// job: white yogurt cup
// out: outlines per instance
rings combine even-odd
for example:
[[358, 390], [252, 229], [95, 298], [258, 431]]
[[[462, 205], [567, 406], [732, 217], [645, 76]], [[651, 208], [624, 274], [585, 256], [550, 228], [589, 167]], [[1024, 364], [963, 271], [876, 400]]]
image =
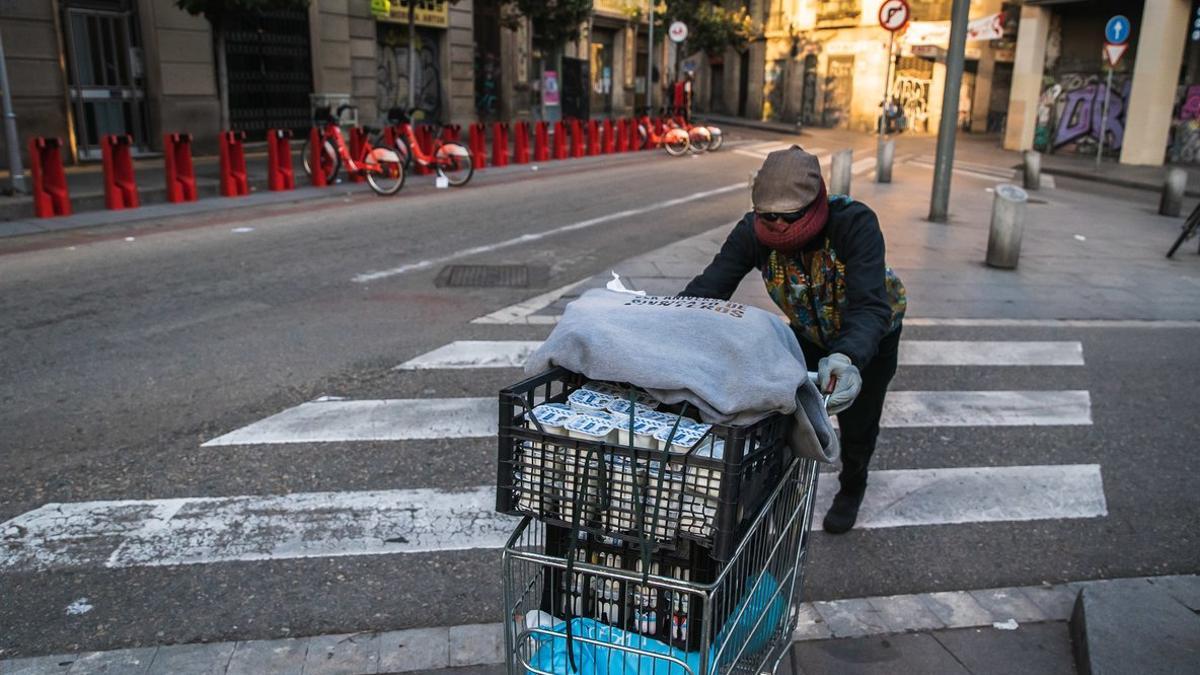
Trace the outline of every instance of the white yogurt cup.
[[568, 397], [568, 402], [569, 406], [580, 413], [586, 414], [591, 413], [606, 413], [606, 406], [613, 401], [613, 397], [607, 394], [597, 392], [583, 388], [573, 391]]
[[[635, 417], [632, 429], [633, 445], [640, 448], [653, 449], [657, 448], [657, 440], [653, 435], [663, 427], [660, 423], [641, 417]], [[619, 415], [614, 420], [617, 436], [617, 443], [624, 447], [628, 447], [630, 443], [630, 432], [629, 419], [627, 415]]]
[[[628, 419], [629, 412], [631, 405], [627, 398], [616, 398], [607, 404], [606, 408], [608, 412], [612, 413], [613, 417], [619, 421], [622, 418]], [[633, 406], [636, 416], [643, 417], [647, 417], [647, 414], [656, 412], [652, 407], [639, 403], [634, 402]]]
[[702, 438], [703, 434], [692, 429], [683, 427], [682, 423], [674, 432], [672, 437], [672, 428], [667, 425], [653, 434], [658, 443], [658, 449], [683, 454], [689, 452]]
[[587, 414], [578, 414], [564, 424], [569, 437], [592, 442], [607, 442], [613, 437], [614, 425], [612, 420], [606, 416], [602, 416]]
[[545, 403], [534, 408], [529, 415], [539, 423], [545, 432], [558, 435], [566, 434], [564, 424], [578, 413], [569, 406], [561, 403]]

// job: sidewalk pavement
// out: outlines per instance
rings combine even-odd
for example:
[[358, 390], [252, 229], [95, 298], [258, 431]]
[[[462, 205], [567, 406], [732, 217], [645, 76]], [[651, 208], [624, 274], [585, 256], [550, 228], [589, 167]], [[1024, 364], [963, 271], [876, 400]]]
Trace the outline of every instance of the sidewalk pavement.
[[[779, 672], [812, 675], [888, 675], [895, 673], [974, 675], [1026, 672], [1067, 675], [1076, 673], [1068, 624], [1080, 594], [1116, 588], [1127, 594], [1163, 596], [1187, 611], [1200, 612], [1200, 575], [1086, 581], [1065, 584], [850, 599], [801, 604], [794, 636], [793, 659], [785, 658]], [[0, 661], [0, 671], [8, 675], [90, 675], [108, 672], [151, 675], [198, 672], [220, 675], [283, 673], [362, 675], [385, 673], [502, 673], [505, 650], [502, 623], [267, 640], [150, 647]], [[1134, 615], [1125, 617], [1131, 624], [1151, 618]]]
[[[1183, 163], [1160, 166], [1139, 166], [1122, 164], [1107, 158], [1097, 167], [1094, 155], [1042, 153], [1042, 172], [1046, 174], [1159, 193], [1162, 188], [1166, 172], [1170, 168], [1179, 168], [1187, 171], [1189, 188], [1185, 193], [1192, 197], [1200, 197], [1200, 165]], [[696, 118], [713, 124], [748, 128], [786, 134], [808, 134], [819, 136], [832, 131], [819, 128], [804, 128], [798, 125], [749, 119], [715, 114], [697, 113]], [[995, 134], [977, 134], [958, 132], [956, 159], [963, 159], [963, 149], [987, 150], [996, 155], [1007, 156], [1009, 166], [1019, 168], [1023, 161], [1021, 152], [1003, 150], [1000, 145], [1000, 137]], [[903, 143], [924, 139], [932, 141], [934, 137], [926, 136], [901, 135], [893, 137]]]

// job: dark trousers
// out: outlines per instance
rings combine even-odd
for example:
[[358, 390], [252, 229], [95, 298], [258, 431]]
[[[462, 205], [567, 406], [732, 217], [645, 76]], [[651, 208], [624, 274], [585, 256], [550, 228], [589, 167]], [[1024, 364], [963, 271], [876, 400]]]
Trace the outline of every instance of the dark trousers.
[[[877, 354], [866, 367], [859, 370], [863, 381], [860, 393], [851, 406], [837, 416], [840, 429], [842, 467], [839, 478], [842, 489], [851, 492], [861, 491], [866, 487], [869, 462], [875, 450], [882, 410], [888, 386], [897, 369], [898, 347], [901, 331], [900, 326], [881, 340]], [[799, 339], [809, 371], [816, 371], [820, 359], [828, 356], [830, 352], [805, 340]]]

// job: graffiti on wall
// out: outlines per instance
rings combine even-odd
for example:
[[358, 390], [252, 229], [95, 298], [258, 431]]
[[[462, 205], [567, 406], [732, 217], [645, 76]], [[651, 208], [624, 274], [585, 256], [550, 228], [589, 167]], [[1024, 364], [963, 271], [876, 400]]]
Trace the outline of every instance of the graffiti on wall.
[[822, 121], [824, 127], [843, 127], [848, 124], [853, 90], [854, 56], [850, 55], [829, 56], [825, 81], [822, 111]]
[[765, 70], [763, 114], [763, 120], [780, 120], [784, 106], [785, 90], [785, 74], [786, 60], [780, 59], [769, 61]]
[[1053, 152], [1095, 152], [1103, 126], [1106, 148], [1115, 151], [1121, 148], [1124, 136], [1126, 108], [1132, 81], [1126, 76], [1115, 76], [1105, 119], [1104, 99], [1107, 91], [1104, 77], [1094, 73], [1070, 73], [1059, 76], [1045, 87], [1039, 102], [1038, 122], [1035, 134], [1035, 147]]
[[893, 82], [891, 97], [896, 100], [904, 111], [908, 127], [914, 131], [923, 133], [928, 132], [929, 120], [928, 104], [930, 87], [933, 81], [916, 75], [902, 73], [898, 73]]
[[[378, 56], [377, 61], [377, 107], [380, 120], [386, 119], [387, 111], [394, 107], [407, 107], [409, 82], [407, 27], [396, 28], [386, 24], [379, 24]], [[415, 95], [416, 119], [440, 120], [442, 91], [439, 65], [438, 44], [435, 33], [417, 29], [415, 49], [417, 59]]]

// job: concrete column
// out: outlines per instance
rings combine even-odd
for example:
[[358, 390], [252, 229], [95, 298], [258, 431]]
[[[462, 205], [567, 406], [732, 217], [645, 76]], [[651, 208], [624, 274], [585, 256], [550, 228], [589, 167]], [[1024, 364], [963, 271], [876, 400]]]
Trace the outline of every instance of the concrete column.
[[1134, 67], [1132, 87], [1126, 115], [1125, 131], [1120, 160], [1121, 164], [1155, 165], [1163, 164], [1186, 35], [1189, 28], [1191, 0], [1148, 0], [1144, 5]]
[[1032, 148], [1036, 125], [1038, 106], [1041, 91], [1045, 60], [1045, 51], [1051, 14], [1050, 9], [1045, 7], [1025, 5], [1021, 7], [1021, 14], [1015, 53], [1006, 128], [1003, 147], [1010, 150], [1024, 150]]
[[972, 110], [971, 129], [973, 133], [983, 133], [987, 131], [987, 125], [995, 60], [995, 50], [989, 46], [984, 46], [978, 64], [975, 79], [975, 86], [971, 109]]

